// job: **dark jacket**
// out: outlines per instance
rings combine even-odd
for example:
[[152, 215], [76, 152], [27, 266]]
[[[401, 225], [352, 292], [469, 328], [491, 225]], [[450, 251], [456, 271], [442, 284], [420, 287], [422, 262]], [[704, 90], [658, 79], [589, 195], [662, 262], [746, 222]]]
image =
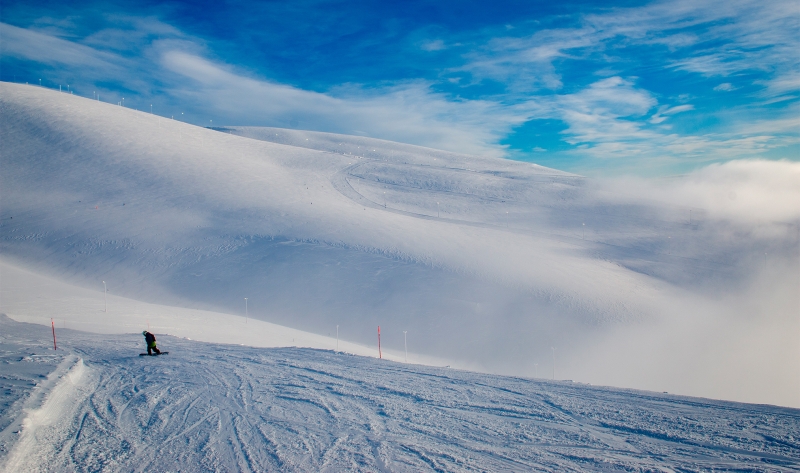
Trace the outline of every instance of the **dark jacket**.
[[150, 332], [146, 332], [144, 335], [146, 340], [146, 343], [149, 345], [154, 344], [156, 340], [155, 336], [151, 333]]

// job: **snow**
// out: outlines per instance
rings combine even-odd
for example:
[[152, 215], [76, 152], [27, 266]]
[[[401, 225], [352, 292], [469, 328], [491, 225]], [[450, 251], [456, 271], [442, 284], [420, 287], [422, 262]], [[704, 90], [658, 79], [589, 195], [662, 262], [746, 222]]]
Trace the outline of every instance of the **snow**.
[[[678, 183], [602, 182], [527, 163], [461, 155], [373, 139], [294, 130], [236, 127], [211, 130], [40, 88], [2, 83], [0, 87], [0, 142], [2, 146], [0, 229], [0, 313], [7, 314], [0, 337], [3, 353], [0, 460], [8, 471], [69, 470], [89, 471], [158, 469], [261, 470], [573, 470], [798, 469], [797, 410], [534, 379], [539, 374], [588, 382], [790, 406], [800, 406], [798, 259], [800, 201], [786, 180], [762, 178], [796, 171], [785, 164], [711, 168]], [[142, 329], [155, 331], [168, 357], [140, 359]], [[749, 208], [741, 215], [730, 203], [734, 182], [745, 182]], [[53, 319], [62, 350], [47, 350]], [[770, 194], [783, 196], [781, 211], [767, 210]], [[377, 360], [376, 326], [381, 325], [384, 360]], [[405, 364], [404, 330], [408, 334], [410, 364]]]
[[[20, 268], [7, 263], [0, 258], [0, 273], [3, 277], [2, 311], [14, 320], [50, 325], [52, 321], [59, 329], [68, 328], [109, 334], [139, 332], [144, 328], [155, 333], [172, 335], [193, 340], [245, 345], [256, 347], [273, 347], [288, 346], [337, 349], [343, 352], [365, 356], [378, 356], [377, 346], [363, 346], [333, 337], [323, 336], [237, 315], [152, 304], [108, 294], [105, 300], [102, 293], [70, 285]], [[411, 358], [418, 362], [444, 364], [443, 360], [413, 354]], [[405, 355], [389, 350], [383, 350], [383, 358], [399, 360]], [[46, 297], [30, 296], [32, 287], [38, 294], [46, 294]]]
[[[200, 342], [160, 335], [157, 343], [171, 354], [159, 357], [139, 357], [136, 353], [144, 347], [141, 334], [107, 335], [60, 329], [58, 333], [63, 360], [55, 371], [65, 371], [40, 408], [28, 411], [22, 435], [5, 462], [6, 471], [588, 471], [709, 471], [713, 470], [792, 471], [800, 470], [800, 410], [585, 385], [578, 383], [500, 376], [396, 362], [309, 348], [261, 348]], [[38, 337], [45, 346], [50, 328], [0, 318], [2, 342]], [[8, 371], [21, 369], [30, 347], [20, 347], [11, 357], [19, 359]], [[59, 409], [64, 414], [53, 419], [50, 414]]]
[[[263, 470], [597, 470], [798, 469], [797, 410], [593, 386], [598, 384], [800, 408], [800, 192], [795, 185], [796, 163], [745, 162], [710, 167], [689, 176], [658, 181], [623, 178], [603, 182], [527, 163], [456, 154], [369, 138], [270, 128], [230, 127], [212, 130], [37, 87], [0, 83], [0, 277], [1, 351], [0, 460], [9, 471], [126, 471], [159, 465], [156, 469]], [[139, 360], [141, 331], [150, 328], [170, 355]], [[62, 350], [47, 349], [53, 320]], [[381, 327], [384, 360], [377, 360], [377, 326]], [[542, 381], [538, 375], [578, 381]], [[735, 196], [747, 196], [742, 213]]]
[[[746, 196], [765, 195], [764, 187], [782, 188], [781, 212], [760, 211], [773, 201], [752, 199], [747, 216], [730, 217], [736, 206], [716, 204], [718, 192], [727, 203], [742, 179], [715, 167], [688, 180], [692, 191], [681, 195], [682, 181], [597, 181], [527, 163], [461, 155], [373, 139], [293, 130], [233, 127], [212, 131], [154, 115], [31, 86], [4, 83], [0, 85], [0, 140], [2, 147], [0, 247], [3, 288], [0, 310], [17, 319], [48, 323], [50, 316], [89, 331], [119, 333], [144, 330], [152, 310], [166, 317], [181, 313], [180, 323], [153, 322], [170, 333], [191, 338], [190, 329], [201, 340], [292, 347], [289, 330], [262, 344], [257, 331], [241, 341], [230, 315], [244, 316], [244, 298], [248, 297], [249, 318], [270, 323], [263, 330], [278, 334], [277, 326], [306, 333], [305, 347], [329, 348], [338, 325], [343, 339], [375, 353], [376, 327], [381, 325], [383, 347], [395, 358], [404, 352], [404, 330], [414, 359], [491, 373], [530, 376], [551, 363], [555, 347], [557, 378], [734, 400], [800, 406], [799, 290], [800, 198], [784, 178], [754, 187], [749, 180]], [[102, 299], [105, 280], [110, 296], [126, 300], [110, 307], [137, 330], [81, 311], [82, 299]], [[92, 292], [51, 292], [27, 285], [4, 289], [17, 275], [11, 267]], [[759, 165], [763, 173], [793, 176], [791, 164]], [[221, 321], [198, 329], [202, 314], [212, 313]], [[705, 181], [712, 198], [700, 199]]]

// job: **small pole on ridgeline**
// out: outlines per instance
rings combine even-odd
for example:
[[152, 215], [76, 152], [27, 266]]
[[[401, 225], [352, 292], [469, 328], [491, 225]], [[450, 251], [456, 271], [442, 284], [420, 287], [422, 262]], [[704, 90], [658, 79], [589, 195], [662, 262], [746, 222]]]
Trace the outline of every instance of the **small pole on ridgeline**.
[[245, 297], [244, 300], [245, 300], [246, 310], [246, 323], [247, 325], [248, 313], [248, 307], [247, 302], [248, 298]]
[[379, 358], [382, 359], [381, 343], [380, 338], [380, 326], [378, 326], [378, 344], [379, 354]]
[[54, 350], [57, 350], [56, 340], [56, 336], [55, 331], [53, 318], [51, 318], [51, 323], [53, 338], [54, 346]]
[[107, 287], [105, 281], [102, 281], [104, 285], [104, 312], [108, 313], [107, 312]]
[[339, 325], [336, 325], [336, 350], [338, 353], [339, 349]]
[[407, 364], [407, 331], [403, 331], [404, 335], [404, 339], [405, 357], [405, 361]]

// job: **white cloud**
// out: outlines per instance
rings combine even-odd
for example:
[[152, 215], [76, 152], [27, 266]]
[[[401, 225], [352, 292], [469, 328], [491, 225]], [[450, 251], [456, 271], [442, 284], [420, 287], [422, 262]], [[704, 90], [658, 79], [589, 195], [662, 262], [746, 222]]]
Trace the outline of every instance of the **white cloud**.
[[800, 162], [751, 159], [744, 159], [709, 165], [679, 178], [662, 181], [627, 179], [621, 185], [618, 180], [612, 187], [616, 189], [627, 189], [631, 194], [640, 198], [655, 199], [674, 205], [690, 208], [702, 208], [709, 218], [725, 220], [744, 225], [763, 225], [768, 224], [791, 225], [800, 224]]
[[574, 51], [591, 46], [593, 40], [589, 32], [578, 29], [543, 30], [527, 38], [497, 38], [492, 40], [482, 49], [468, 55], [469, 62], [453, 71], [468, 71], [478, 80], [487, 78], [503, 82], [516, 92], [525, 92], [542, 88], [547, 89], [558, 89], [563, 86], [561, 76], [556, 71], [553, 61], [560, 58], [572, 57]]
[[732, 91], [737, 89], [730, 83], [722, 83], [712, 89], [715, 91]]
[[[470, 63], [459, 69], [469, 71], [479, 79], [488, 78], [505, 82], [511, 91], [522, 91], [543, 87], [557, 90], [563, 84], [552, 62], [565, 58], [587, 58], [595, 54], [612, 55], [616, 49], [636, 45], [663, 44], [673, 51], [680, 50], [686, 57], [664, 61], [663, 67], [695, 72], [708, 76], [726, 76], [745, 71], [755, 71], [774, 76], [778, 82], [800, 67], [800, 37], [796, 33], [800, 19], [800, 8], [795, 0], [778, 0], [767, 5], [753, 0], [734, 0], [723, 4], [680, 0], [657, 2], [641, 7], [615, 9], [607, 13], [583, 16], [582, 27], [540, 30], [528, 37], [494, 38], [484, 48], [469, 56]], [[702, 47], [714, 43], [713, 47]]]
[[617, 141], [639, 140], [648, 138], [653, 134], [642, 129], [642, 124], [636, 120], [644, 115], [658, 103], [648, 91], [635, 88], [633, 82], [617, 77], [611, 77], [596, 82], [582, 90], [575, 93], [539, 99], [532, 104], [532, 114], [538, 118], [557, 118], [567, 123], [568, 129], [563, 132], [567, 141], [573, 144], [586, 143], [607, 143]]
[[102, 52], [90, 47], [68, 41], [49, 35], [3, 23], [0, 23], [0, 48], [3, 56], [7, 56], [31, 60], [50, 65], [66, 65], [84, 67], [103, 70], [113, 70], [119, 74], [122, 70], [118, 64], [124, 60], [118, 56]]
[[689, 104], [682, 105], [671, 107], [665, 105], [660, 107], [658, 111], [650, 118], [649, 122], [652, 124], [658, 124], [663, 122], [668, 119], [669, 116], [679, 113], [689, 111], [694, 109], [694, 105]]
[[504, 154], [502, 146], [493, 145], [509, 132], [511, 128], [524, 122], [527, 116], [523, 111], [488, 101], [453, 101], [430, 90], [430, 84], [422, 81], [414, 81], [377, 89], [366, 90], [356, 85], [338, 87], [328, 93], [315, 92], [237, 74], [230, 69], [195, 55], [176, 50], [168, 50], [161, 57], [161, 63], [168, 72], [193, 80], [191, 86], [181, 85], [170, 92], [186, 100], [206, 102], [215, 110], [233, 120], [282, 126], [294, 121], [300, 128], [352, 134], [359, 132], [374, 137], [412, 143], [464, 153], [499, 156]]
[[431, 40], [425, 41], [420, 46], [423, 50], [431, 52], [438, 51], [446, 49], [446, 46], [443, 40], [439, 39], [435, 40]]

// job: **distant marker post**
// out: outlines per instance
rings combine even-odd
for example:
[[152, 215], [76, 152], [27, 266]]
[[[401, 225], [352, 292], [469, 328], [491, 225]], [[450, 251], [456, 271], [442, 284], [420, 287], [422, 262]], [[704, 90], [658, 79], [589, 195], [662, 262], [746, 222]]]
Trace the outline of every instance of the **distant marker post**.
[[104, 286], [104, 312], [108, 313], [107, 312], [107, 287], [105, 281], [102, 281]]
[[379, 325], [377, 330], [378, 338], [378, 343], [379, 355], [379, 359], [382, 359], [381, 342], [381, 338], [380, 327]]
[[55, 329], [54, 326], [54, 321], [52, 317], [51, 320], [51, 324], [52, 332], [53, 336], [54, 350], [57, 350], [56, 339]]
[[248, 298], [245, 297], [244, 300], [245, 300], [246, 312], [246, 323], [247, 325], [248, 313], [248, 302], [247, 304]]
[[339, 349], [339, 325], [336, 325], [336, 350], [338, 353]]
[[407, 364], [408, 359], [407, 354], [407, 331], [403, 331], [404, 335], [404, 339], [405, 357], [405, 361]]

